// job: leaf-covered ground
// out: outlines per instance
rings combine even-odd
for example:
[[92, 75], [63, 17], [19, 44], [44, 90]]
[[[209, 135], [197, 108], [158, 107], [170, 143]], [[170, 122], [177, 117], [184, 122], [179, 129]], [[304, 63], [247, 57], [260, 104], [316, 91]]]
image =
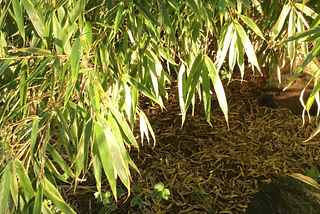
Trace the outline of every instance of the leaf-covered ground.
[[[273, 109], [259, 106], [259, 94], [266, 79], [248, 74], [242, 83], [236, 80], [225, 86], [229, 108], [229, 131], [225, 120], [214, 94], [212, 96], [211, 127], [206, 121], [202, 104], [197, 99], [194, 116], [191, 115], [191, 109], [189, 109], [185, 125], [181, 128], [181, 121], [176, 82], [169, 86], [170, 97], [165, 103], [165, 109], [151, 105], [147, 98], [142, 98], [140, 102], [140, 108], [144, 109], [156, 134], [157, 141], [154, 147], [145, 141], [139, 152], [135, 149], [130, 150], [130, 154], [140, 171], [140, 175], [132, 169], [132, 188], [131, 195], [127, 199], [127, 194], [123, 193], [116, 204], [118, 209], [110, 213], [244, 213], [252, 196], [273, 179], [289, 173], [300, 173], [305, 174], [305, 167], [309, 168], [314, 165], [319, 166], [319, 142], [315, 140], [307, 143], [302, 143], [303, 140], [307, 139], [315, 127], [315, 118], [311, 123], [302, 127], [302, 121], [301, 117], [294, 115], [287, 109]], [[79, 184], [75, 193], [70, 186], [61, 186], [61, 190], [64, 194], [68, 203], [79, 213], [97, 213], [102, 207], [102, 203], [96, 203], [94, 196], [96, 189], [93, 174], [89, 171], [86, 177], [87, 181]], [[163, 183], [170, 192], [169, 200], [154, 200], [151, 196], [156, 183]], [[138, 194], [143, 201], [143, 206], [132, 205], [131, 201]], [[106, 179], [103, 183], [103, 191], [110, 191]], [[135, 133], [139, 133], [138, 125]], [[120, 188], [122, 183], [118, 182]]]

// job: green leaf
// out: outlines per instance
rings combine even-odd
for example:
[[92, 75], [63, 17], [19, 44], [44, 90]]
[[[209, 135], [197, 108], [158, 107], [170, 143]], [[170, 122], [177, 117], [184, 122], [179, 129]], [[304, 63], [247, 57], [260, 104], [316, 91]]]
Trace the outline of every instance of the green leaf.
[[202, 79], [203, 100], [203, 103], [205, 112], [205, 116], [208, 123], [209, 123], [211, 127], [212, 125], [210, 121], [210, 117], [211, 101], [210, 88], [210, 84], [208, 72], [207, 68], [203, 66]]
[[168, 0], [169, 4], [177, 11], [179, 10], [178, 6], [175, 0]]
[[227, 4], [226, 0], [219, 0], [219, 14], [221, 23], [222, 23], [223, 15], [224, 17], [225, 9]]
[[62, 40], [63, 35], [62, 34], [62, 30], [61, 25], [58, 20], [55, 14], [56, 13], [51, 14], [53, 15], [52, 21], [53, 25], [54, 42], [56, 49], [57, 53], [61, 55], [63, 54], [63, 50], [64, 46]]
[[222, 83], [216, 69], [215, 68], [213, 63], [209, 57], [207, 56], [205, 56], [205, 65], [206, 65], [209, 72], [209, 75], [213, 84], [218, 100], [220, 107], [222, 110], [224, 114], [225, 118], [228, 124], [228, 107], [225, 93], [223, 87]]
[[198, 86], [200, 76], [202, 72], [202, 70], [201, 70], [203, 62], [202, 57], [204, 55], [200, 54], [199, 54], [192, 65], [188, 78], [186, 87], [188, 91], [188, 94], [186, 100], [185, 109], [188, 109], [189, 105], [190, 105], [195, 93], [194, 94], [197, 84]]
[[[113, 116], [109, 114], [108, 117], [108, 124], [112, 131], [113, 137], [113, 140], [112, 137], [109, 139], [115, 141], [111, 142], [109, 141], [108, 146], [109, 144], [110, 148], [111, 153], [117, 153], [117, 155], [113, 156], [112, 156], [114, 163], [115, 168], [121, 180], [130, 192], [130, 182], [129, 177], [130, 173], [129, 168], [127, 157], [126, 150], [124, 146], [122, 136], [117, 122]], [[110, 145], [113, 145], [112, 148]]]
[[0, 70], [0, 78], [2, 74], [7, 68], [10, 64], [12, 60], [10, 59], [8, 59], [1, 65]]
[[17, 24], [19, 31], [24, 41], [25, 41], [25, 32], [24, 23], [23, 10], [22, 6], [19, 2], [18, 0], [12, 0], [13, 10], [14, 11]]
[[244, 74], [244, 60], [243, 45], [240, 37], [238, 33], [237, 35], [237, 49], [236, 47], [237, 55], [237, 63], [239, 67], [241, 76], [242, 81], [243, 80]]
[[30, 157], [34, 155], [34, 149], [36, 144], [38, 133], [39, 126], [39, 122], [38, 118], [34, 118], [33, 120], [32, 129], [30, 141]]
[[[289, 17], [288, 32], [288, 37], [290, 37], [294, 35], [295, 34], [296, 20], [296, 15], [294, 10], [291, 10]], [[295, 52], [296, 50], [295, 43], [296, 42], [292, 41], [288, 43], [288, 54], [291, 61], [295, 58]]]
[[153, 16], [144, 6], [139, 3], [140, 2], [135, 1], [134, 4], [137, 5], [138, 9], [139, 7], [139, 10], [143, 15], [146, 18], [154, 24], [159, 27], [160, 27], [160, 24]]
[[44, 194], [47, 198], [53, 202], [55, 206], [61, 210], [63, 212], [67, 214], [76, 214], [65, 202], [61, 196], [57, 188], [49, 181], [48, 181], [46, 177], [43, 177], [43, 186]]
[[258, 26], [248, 17], [244, 16], [240, 14], [239, 13], [239, 17], [243, 20], [245, 24], [251, 28], [255, 33], [263, 39], [265, 39], [263, 35], [263, 34]]
[[44, 28], [43, 23], [41, 19], [42, 17], [40, 14], [40, 10], [36, 10], [33, 4], [30, 0], [22, 0], [24, 7], [27, 12], [32, 23], [39, 36], [44, 40], [45, 38]]
[[311, 29], [319, 25], [320, 23], [320, 13], [313, 21], [311, 25], [310, 24], [310, 29]]
[[111, 111], [113, 115], [116, 119], [121, 128], [126, 136], [129, 140], [135, 147], [139, 149], [139, 147], [133, 134], [130, 128], [125, 119], [119, 112], [119, 111], [114, 108], [111, 108]]
[[38, 187], [35, 199], [35, 202], [33, 208], [33, 214], [37, 214], [41, 213], [42, 204], [43, 198], [43, 186], [41, 181]]
[[6, 213], [7, 204], [9, 200], [10, 192], [10, 185], [11, 181], [10, 176], [10, 169], [8, 165], [4, 170], [1, 178], [0, 187], [0, 213]]
[[258, 61], [256, 56], [255, 51], [252, 44], [251, 43], [246, 33], [242, 27], [239, 23], [235, 22], [235, 27], [238, 34], [241, 39], [244, 48], [249, 60], [259, 71], [261, 73]]
[[320, 26], [318, 27], [316, 27], [305, 31], [301, 33], [295, 35], [279, 43], [280, 44], [287, 42], [288, 42], [300, 39], [301, 38], [303, 38], [313, 34], [318, 33], [320, 32]]
[[55, 162], [56, 163], [60, 166], [62, 170], [66, 173], [72, 178], [74, 178], [74, 175], [72, 171], [68, 165], [66, 163], [59, 153], [49, 144], [47, 144], [47, 152], [49, 152], [52, 158]]
[[135, 87], [145, 95], [151, 99], [155, 102], [159, 104], [160, 106], [164, 108], [162, 101], [161, 101], [152, 94], [151, 91], [144, 86], [136, 80], [130, 76], [125, 74], [123, 76], [122, 74], [122, 79], [125, 81], [129, 82], [131, 84]]
[[171, 24], [167, 11], [166, 7], [163, 1], [164, 0], [157, 0], [157, 1], [159, 8], [161, 14], [164, 20], [164, 26], [166, 30], [167, 34], [169, 34], [171, 42], [174, 43], [175, 43], [175, 32], [172, 27]]
[[231, 23], [228, 25], [228, 23], [226, 23], [225, 26], [228, 26], [227, 28], [226, 34], [223, 34], [224, 32], [221, 34], [221, 39], [223, 43], [222, 47], [219, 47], [219, 49], [217, 55], [217, 70], [219, 71], [224, 61], [228, 50], [231, 42], [232, 37], [234, 30], [234, 25], [235, 24]]
[[198, 21], [200, 21], [202, 16], [201, 15], [200, 11], [197, 5], [194, 0], [187, 0], [188, 3], [193, 12], [197, 15], [198, 19]]
[[29, 201], [34, 198], [35, 194], [30, 181], [29, 178], [29, 177], [24, 167], [19, 160], [15, 160], [14, 162], [16, 171], [19, 179], [19, 182], [24, 192], [24, 195], [28, 203]]
[[272, 31], [271, 36], [271, 40], [273, 40], [278, 36], [280, 32], [283, 27], [285, 21], [291, 9], [290, 3], [286, 4], [283, 8], [283, 10], [282, 10], [280, 15]]
[[71, 56], [70, 54], [71, 71], [72, 71], [71, 82], [74, 83], [78, 78], [79, 71], [80, 53], [81, 49], [80, 51], [81, 46], [80, 42], [80, 38], [77, 38], [72, 45]]
[[318, 15], [316, 12], [309, 7], [304, 4], [298, 3], [293, 4], [305, 14], [313, 19], [316, 19]]
[[320, 43], [318, 43], [312, 50], [308, 55], [300, 66], [295, 72], [290, 80], [289, 84], [282, 90], [285, 90], [293, 83], [295, 79], [302, 71], [313, 59], [317, 55], [320, 50]]
[[[107, 127], [105, 119], [100, 116], [101, 115], [96, 115], [97, 119], [99, 122], [95, 123], [95, 128], [96, 140], [101, 161], [110, 186], [114, 196], [116, 199], [116, 189], [115, 174], [115, 170], [118, 170], [117, 169], [114, 165], [114, 164], [109, 146], [110, 139], [108, 135], [112, 133], [108, 132], [109, 127]], [[106, 136], [108, 136], [109, 140], [109, 142], [107, 141]], [[119, 155], [119, 153], [116, 154]]]
[[30, 82], [41, 72], [42, 72], [49, 62], [52, 58], [53, 57], [47, 57], [47, 58], [42, 61], [42, 62], [30, 76], [24, 83], [21, 87], [24, 87], [25, 86]]
[[23, 52], [25, 52], [38, 55], [41, 56], [53, 56], [52, 52], [48, 50], [32, 47], [28, 47], [30, 48], [24, 48], [16, 49], [16, 51]]
[[248, 0], [242, 0], [243, 4], [244, 3], [247, 8], [251, 7], [250, 6], [250, 1]]

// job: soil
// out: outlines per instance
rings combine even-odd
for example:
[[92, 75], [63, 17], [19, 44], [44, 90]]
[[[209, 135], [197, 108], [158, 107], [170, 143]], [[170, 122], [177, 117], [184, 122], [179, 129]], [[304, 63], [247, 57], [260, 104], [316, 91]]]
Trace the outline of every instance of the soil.
[[[140, 144], [140, 151], [132, 147], [130, 155], [140, 172], [131, 169], [132, 184], [130, 196], [128, 196], [127, 191], [118, 178], [118, 188], [122, 188], [125, 192], [116, 203], [117, 209], [111, 213], [222, 213], [244, 213], [249, 202], [258, 191], [277, 177], [292, 173], [306, 174], [305, 169], [315, 165], [319, 168], [319, 142], [315, 140], [305, 143], [301, 142], [308, 138], [316, 127], [314, 121], [302, 127], [302, 119], [294, 114], [288, 108], [269, 108], [259, 104], [261, 91], [266, 83], [266, 77], [254, 76], [248, 72], [243, 81], [233, 80], [229, 84], [224, 80], [224, 87], [228, 101], [229, 113], [228, 117], [229, 129], [214, 92], [212, 97], [210, 121], [212, 126], [206, 121], [205, 113], [202, 102], [197, 97], [193, 117], [191, 106], [188, 111], [185, 123], [181, 127], [181, 113], [179, 108], [177, 83], [174, 79], [172, 84], [168, 86], [169, 99], [165, 100], [165, 109], [161, 109], [158, 105], [152, 105], [147, 97], [141, 97], [139, 106], [146, 114], [155, 133], [157, 141], [148, 143], [145, 139], [142, 146], [138, 124], [134, 131]], [[96, 189], [93, 174], [89, 171], [85, 177], [88, 181], [78, 184], [76, 192], [68, 186], [60, 186], [62, 194], [77, 213], [97, 213], [104, 206], [100, 203], [96, 203], [94, 196]], [[162, 183], [171, 192], [168, 200], [151, 198], [156, 183]], [[144, 203], [140, 207], [131, 203], [132, 199], [138, 195]], [[102, 184], [103, 191], [111, 191], [105, 178]], [[235, 80], [238, 74], [234, 74]]]

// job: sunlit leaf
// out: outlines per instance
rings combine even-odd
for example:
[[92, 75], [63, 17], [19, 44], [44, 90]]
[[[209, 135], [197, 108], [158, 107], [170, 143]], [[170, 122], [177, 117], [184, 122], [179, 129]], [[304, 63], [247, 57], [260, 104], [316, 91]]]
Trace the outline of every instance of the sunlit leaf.
[[41, 14], [39, 14], [41, 10], [36, 10], [33, 4], [30, 0], [22, 0], [21, 2], [23, 3], [24, 7], [27, 12], [32, 23], [39, 36], [43, 39], [45, 39], [45, 35], [44, 31], [43, 20], [41, 20], [42, 16], [38, 16]]
[[273, 29], [271, 34], [271, 38], [272, 40], [276, 38], [279, 34], [282, 29], [288, 14], [289, 14], [289, 13], [291, 9], [291, 7], [289, 3], [287, 4], [283, 7], [283, 8], [279, 17]]
[[[296, 20], [296, 15], [294, 10], [291, 10], [289, 17], [288, 32], [288, 37], [290, 37], [294, 35], [295, 34]], [[288, 43], [288, 53], [290, 60], [293, 60], [295, 56], [295, 41], [292, 41]]]
[[205, 56], [205, 64], [209, 72], [209, 75], [213, 84], [218, 100], [220, 107], [222, 110], [224, 114], [225, 118], [227, 122], [228, 127], [229, 127], [228, 118], [228, 107], [225, 93], [223, 87], [222, 83], [215, 67], [214, 66], [213, 62], [211, 60], [208, 56]]
[[262, 32], [261, 32], [260, 28], [256, 25], [254, 21], [251, 21], [253, 20], [249, 18], [240, 14], [239, 13], [239, 17], [243, 20], [245, 24], [251, 28], [255, 33], [263, 39], [265, 39]]
[[11, 183], [10, 178], [10, 168], [8, 167], [6, 167], [3, 172], [1, 179], [0, 186], [0, 213], [6, 213], [5, 211], [7, 207], [7, 204], [9, 200], [10, 190], [10, 185], [7, 185]]
[[235, 27], [239, 36], [240, 37], [243, 44], [243, 46], [248, 57], [250, 62], [254, 65], [259, 71], [261, 73], [258, 61], [256, 57], [255, 51], [252, 44], [243, 28], [242, 27], [239, 23], [235, 22]]

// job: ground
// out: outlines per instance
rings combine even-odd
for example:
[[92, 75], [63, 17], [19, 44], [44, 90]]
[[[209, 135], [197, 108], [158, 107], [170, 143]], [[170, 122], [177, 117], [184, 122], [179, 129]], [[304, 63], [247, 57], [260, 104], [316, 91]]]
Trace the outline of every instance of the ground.
[[[191, 109], [189, 109], [185, 124], [181, 128], [181, 118], [178, 100], [176, 79], [169, 87], [169, 99], [165, 101], [165, 109], [152, 105], [147, 98], [142, 97], [139, 106], [147, 115], [156, 135], [157, 140], [155, 146], [146, 142], [140, 146], [140, 152], [133, 148], [129, 153], [141, 174], [131, 169], [132, 183], [131, 195], [127, 198], [127, 192], [122, 195], [116, 204], [118, 209], [110, 213], [233, 213], [239, 214], [244, 212], [254, 194], [275, 178], [290, 173], [298, 173], [305, 174], [305, 168], [309, 168], [314, 165], [319, 166], [319, 142], [315, 140], [303, 143], [316, 127], [314, 118], [310, 124], [303, 125], [301, 117], [294, 114], [288, 109], [260, 107], [259, 100], [262, 87], [266, 79], [259, 76], [253, 77], [251, 73], [247, 73], [243, 82], [235, 80], [228, 84], [224, 82], [229, 108], [229, 131], [225, 119], [219, 107], [216, 97], [212, 94], [211, 127], [206, 121], [202, 102], [197, 101], [194, 116], [191, 115]], [[96, 203], [94, 196], [96, 189], [93, 174], [89, 171], [86, 177], [87, 181], [79, 184], [75, 193], [70, 186], [60, 186], [62, 194], [77, 213], [97, 213], [102, 207], [102, 203]], [[162, 182], [170, 192], [169, 200], [155, 200], [150, 196], [154, 190], [154, 184]], [[131, 201], [138, 194], [143, 201], [143, 206], [132, 205]], [[110, 191], [106, 178], [103, 182], [103, 191]], [[139, 127], [136, 127], [135, 132], [139, 141]], [[118, 186], [126, 190], [119, 180]]]

